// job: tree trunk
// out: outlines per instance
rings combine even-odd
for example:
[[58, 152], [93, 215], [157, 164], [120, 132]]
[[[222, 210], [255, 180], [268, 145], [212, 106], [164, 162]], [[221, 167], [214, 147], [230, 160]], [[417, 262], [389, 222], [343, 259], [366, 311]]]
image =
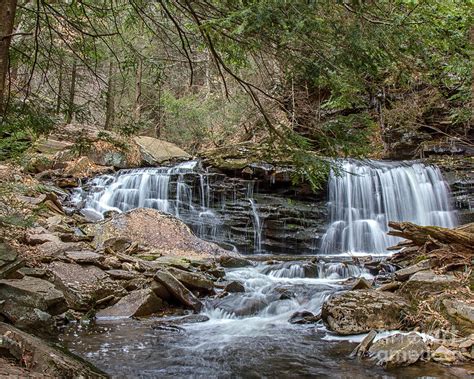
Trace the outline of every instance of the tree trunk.
[[69, 93], [68, 106], [66, 117], [66, 122], [67, 124], [71, 123], [73, 118], [74, 113], [74, 109], [75, 89], [76, 85], [77, 67], [77, 62], [74, 58], [71, 75], [71, 80]]
[[134, 118], [136, 122], [139, 122], [141, 118], [141, 110], [142, 106], [141, 102], [142, 92], [142, 82], [143, 66], [143, 62], [141, 57], [138, 57], [138, 63], [136, 73], [136, 86], [135, 99]]
[[63, 93], [63, 60], [64, 59], [60, 58], [59, 67], [58, 90], [57, 93], [56, 109], [56, 113], [58, 116], [61, 110], [61, 106]]
[[14, 22], [17, 4], [17, 0], [0, 0], [0, 113], [3, 113], [5, 109], [7, 98], [8, 98], [6, 81], [9, 64], [9, 49], [11, 41], [11, 35], [13, 32]]
[[106, 97], [106, 114], [105, 127], [104, 125], [105, 130], [110, 130], [113, 128], [115, 112], [115, 97], [114, 78], [114, 74], [115, 70], [113, 61], [111, 60], [109, 64], [108, 79], [108, 87]]

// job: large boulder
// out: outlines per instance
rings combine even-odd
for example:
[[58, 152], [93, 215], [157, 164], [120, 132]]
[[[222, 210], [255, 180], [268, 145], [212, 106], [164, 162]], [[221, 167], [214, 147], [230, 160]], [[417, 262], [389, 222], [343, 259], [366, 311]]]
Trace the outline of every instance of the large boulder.
[[428, 349], [422, 337], [415, 333], [403, 334], [397, 333], [397, 334], [381, 339], [372, 344], [368, 351], [369, 356], [379, 365], [383, 366], [388, 369], [401, 366], [407, 366], [416, 362], [427, 353]]
[[193, 258], [208, 258], [223, 254], [229, 254], [227, 252], [215, 244], [201, 240], [192, 233], [191, 229], [178, 219], [168, 214], [153, 209], [145, 208], [137, 208], [125, 213], [115, 215], [111, 218], [90, 226], [89, 233], [95, 235], [93, 243], [97, 248], [102, 248], [107, 241], [113, 238], [126, 238], [143, 246], [150, 250], [145, 254], [150, 257], [171, 256]]
[[33, 373], [39, 374], [31, 377], [68, 378], [104, 378], [108, 377], [107, 375], [85, 361], [71, 353], [67, 353], [49, 344], [38, 338], [23, 332], [10, 325], [0, 322], [0, 355], [12, 356], [17, 362]]
[[139, 146], [142, 162], [147, 165], [152, 165], [152, 166], [164, 163], [164, 162], [191, 159], [191, 156], [183, 150], [174, 144], [169, 142], [146, 136], [134, 137], [134, 142]]
[[124, 297], [117, 303], [110, 307], [100, 311], [96, 315], [97, 318], [118, 318], [141, 317], [148, 316], [157, 312], [163, 309], [163, 301], [155, 295], [155, 293], [149, 288], [145, 289], [134, 291]]
[[66, 298], [69, 307], [76, 310], [86, 311], [90, 309], [96, 302], [104, 299], [111, 295], [120, 297], [125, 294], [125, 290], [110, 278], [109, 275], [96, 266], [88, 265], [84, 266], [80, 265], [61, 262], [54, 262], [49, 265], [49, 273], [52, 277], [57, 287], [62, 290]]
[[329, 330], [341, 335], [348, 335], [364, 333], [374, 330], [394, 330], [399, 328], [404, 308], [408, 307], [407, 302], [401, 297], [392, 293], [372, 290], [359, 290], [333, 294], [323, 305], [322, 310], [322, 319], [327, 326]]

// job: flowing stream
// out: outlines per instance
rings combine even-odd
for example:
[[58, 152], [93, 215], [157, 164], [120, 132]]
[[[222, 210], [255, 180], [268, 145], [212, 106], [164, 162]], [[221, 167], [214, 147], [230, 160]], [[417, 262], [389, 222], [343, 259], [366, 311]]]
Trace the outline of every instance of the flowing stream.
[[[437, 168], [417, 164], [373, 163], [369, 166], [354, 162], [346, 162], [342, 176], [331, 175], [329, 187], [329, 203], [331, 223], [323, 240], [322, 253], [310, 256], [250, 255], [254, 263], [251, 267], [226, 270], [226, 282], [236, 281], [244, 285], [245, 291], [207, 299], [200, 320], [176, 317], [141, 320], [99, 321], [93, 325], [68, 328], [62, 337], [64, 343], [73, 351], [84, 357], [117, 378], [211, 377], [286, 377], [357, 378], [463, 377], [463, 373], [433, 365], [416, 366], [387, 372], [350, 359], [349, 354], [356, 345], [347, 340], [360, 341], [361, 336], [338, 338], [327, 331], [322, 324], [297, 325], [287, 322], [295, 312], [308, 311], [317, 316], [326, 297], [335, 292], [348, 288], [347, 279], [361, 277], [372, 278], [375, 272], [352, 261], [352, 251], [367, 254], [385, 253], [387, 246], [396, 241], [384, 237], [388, 220], [401, 220], [450, 226], [456, 223], [455, 213], [451, 211], [449, 192]], [[109, 210], [123, 211], [142, 206], [155, 208], [174, 214], [188, 224], [203, 238], [219, 240], [226, 222], [225, 211], [210, 190], [209, 174], [197, 171], [198, 162], [188, 162], [171, 168], [158, 168], [122, 171], [115, 175], [95, 178], [88, 191], [78, 191], [85, 207], [100, 214]], [[248, 216], [254, 232], [249, 238], [253, 240], [255, 252], [262, 252], [262, 217], [255, 202], [252, 183], [242, 195], [248, 204]]]

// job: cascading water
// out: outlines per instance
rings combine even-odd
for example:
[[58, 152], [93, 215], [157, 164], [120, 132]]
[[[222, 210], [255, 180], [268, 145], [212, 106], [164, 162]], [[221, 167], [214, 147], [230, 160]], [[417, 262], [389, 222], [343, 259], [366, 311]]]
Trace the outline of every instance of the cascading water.
[[202, 170], [198, 161], [189, 161], [170, 167], [145, 168], [121, 170], [114, 175], [105, 175], [95, 178], [88, 183], [88, 191], [78, 190], [74, 203], [84, 202], [83, 212], [91, 214], [99, 220], [106, 211], [126, 211], [140, 207], [153, 208], [173, 215], [179, 218], [189, 225], [200, 238], [223, 243], [232, 248], [235, 237], [233, 233], [236, 229], [247, 236], [244, 230], [226, 225], [228, 211], [227, 206], [238, 208], [247, 215], [247, 220], [254, 237], [252, 247], [248, 252], [262, 252], [262, 231], [263, 223], [260, 217], [253, 197], [254, 181], [248, 181], [245, 186], [244, 193], [240, 193], [235, 189], [231, 191], [230, 201], [226, 197], [226, 191], [216, 195], [212, 192], [210, 181], [211, 174]]
[[251, 205], [252, 215], [254, 227], [254, 242], [255, 252], [258, 252], [257, 253], [262, 251], [262, 233], [263, 225], [261, 220], [254, 200], [250, 198], [249, 197], [249, 201]]
[[[375, 272], [343, 255], [333, 253], [358, 251], [380, 253], [397, 240], [385, 236], [388, 220], [414, 221], [418, 223], [451, 226], [456, 223], [455, 214], [450, 210], [449, 193], [437, 168], [416, 164], [344, 162], [342, 176], [331, 175], [329, 186], [329, 208], [332, 223], [324, 237], [322, 251], [332, 256], [282, 257], [255, 256], [253, 266], [226, 270], [225, 282], [216, 288], [217, 295], [205, 300], [200, 322], [195, 324], [173, 318], [154, 320], [160, 327], [154, 328], [146, 321], [100, 321], [91, 328], [75, 329], [65, 340], [73, 351], [83, 355], [111, 374], [122, 377], [235, 377], [339, 377], [372, 377], [374, 368], [368, 369], [347, 358], [353, 347], [322, 342], [334, 338], [322, 325], [294, 325], [288, 322], [295, 314], [320, 313], [323, 302], [330, 294], [350, 287], [355, 281], [346, 282], [348, 278], [364, 277], [371, 281]], [[262, 229], [264, 225], [271, 231], [280, 221], [289, 232], [300, 218], [321, 216], [313, 207], [304, 213], [293, 207], [282, 220], [267, 220], [271, 206], [253, 194], [254, 182], [248, 181], [238, 194], [231, 179], [225, 177], [225, 185], [230, 191], [212, 192], [209, 173], [199, 172], [195, 161], [173, 167], [127, 170], [94, 179], [86, 196], [86, 206], [101, 214], [108, 210], [124, 211], [141, 206], [155, 208], [175, 215], [191, 226], [200, 237], [222, 241], [226, 237], [221, 230], [239, 230], [250, 242], [256, 252], [262, 251]], [[220, 288], [233, 282], [239, 282], [241, 292], [224, 291]], [[295, 244], [296, 233], [284, 241], [286, 247]], [[427, 374], [422, 367], [413, 377]], [[237, 211], [237, 217], [227, 218], [227, 213]], [[384, 273], [390, 271], [390, 266], [383, 266]], [[393, 378], [385, 372], [380, 377]]]
[[456, 213], [451, 209], [449, 190], [438, 168], [418, 163], [410, 165], [393, 162], [370, 162], [347, 161], [342, 164], [340, 175], [332, 171], [329, 182], [329, 210], [331, 223], [322, 241], [321, 253], [330, 254], [343, 252], [384, 253], [389, 246], [396, 244], [399, 239], [387, 235], [389, 221], [409, 221], [422, 225], [436, 225], [446, 227], [456, 226]]

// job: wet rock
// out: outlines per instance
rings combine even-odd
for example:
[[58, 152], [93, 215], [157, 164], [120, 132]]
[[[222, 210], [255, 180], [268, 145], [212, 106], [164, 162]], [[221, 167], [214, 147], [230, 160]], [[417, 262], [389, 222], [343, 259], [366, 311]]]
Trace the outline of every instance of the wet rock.
[[38, 374], [42, 377], [67, 378], [107, 378], [108, 376], [88, 363], [71, 353], [67, 353], [49, 344], [38, 338], [21, 331], [10, 325], [0, 322], [0, 351], [5, 355], [13, 357], [17, 362], [31, 371]]
[[137, 272], [133, 271], [129, 271], [117, 269], [113, 269], [115, 270], [107, 270], [106, 273], [112, 278], [118, 280], [129, 280], [137, 278], [138, 274]]
[[351, 354], [351, 357], [361, 357], [365, 356], [369, 348], [371, 347], [374, 340], [377, 335], [377, 332], [372, 330], [372, 331], [367, 334], [361, 342], [353, 351]]
[[245, 288], [243, 284], [239, 282], [235, 281], [232, 281], [224, 287], [224, 291], [230, 293], [234, 293], [245, 292]]
[[399, 270], [395, 272], [395, 277], [400, 281], [404, 281], [408, 279], [412, 275], [420, 271], [427, 270], [430, 268], [430, 261], [431, 260], [428, 259], [421, 261], [416, 264]]
[[192, 292], [191, 292], [172, 275], [168, 271], [164, 270], [160, 270], [155, 273], [154, 280], [163, 285], [173, 297], [182, 304], [193, 309], [193, 310], [198, 311], [202, 308], [202, 303], [196, 298]]
[[353, 286], [352, 286], [351, 290], [355, 290], [368, 289], [372, 288], [372, 284], [366, 279], [362, 277], [361, 277], [359, 278], [358, 278]]
[[148, 316], [157, 312], [163, 309], [163, 301], [155, 295], [153, 291], [149, 288], [147, 289], [137, 290], [130, 293], [126, 296], [119, 300], [119, 302], [110, 307], [100, 311], [96, 315], [97, 318], [118, 318], [141, 317]]
[[438, 275], [431, 270], [429, 271], [420, 271], [412, 275], [406, 283], [400, 288], [400, 292], [411, 298], [416, 298], [423, 299], [427, 294], [444, 291], [449, 288], [454, 288], [460, 284], [459, 280], [455, 276], [450, 274], [442, 275]]
[[167, 319], [161, 320], [155, 323], [151, 326], [154, 329], [164, 329], [165, 326], [173, 326], [186, 324], [199, 323], [209, 321], [209, 317], [204, 315], [198, 314], [190, 314], [192, 315], [187, 315], [182, 317], [170, 319]]
[[322, 318], [328, 329], [338, 334], [345, 335], [357, 334], [369, 332], [372, 330], [394, 330], [399, 328], [403, 310], [408, 306], [407, 302], [400, 296], [387, 292], [383, 292], [371, 290], [359, 290], [333, 294], [323, 305], [322, 310]]
[[179, 160], [186, 160], [191, 159], [190, 155], [173, 143], [146, 136], [137, 136], [132, 140], [139, 146], [142, 162], [146, 165], [155, 166], [165, 162]]
[[79, 264], [93, 264], [98, 265], [100, 266], [102, 261], [104, 260], [104, 256], [102, 255], [89, 250], [85, 250], [81, 251], [69, 251], [65, 253], [65, 256], [70, 259]]
[[315, 315], [312, 313], [308, 311], [299, 311], [301, 312], [296, 312], [292, 315], [288, 321], [289, 323], [294, 324], [310, 324], [319, 322], [321, 320], [321, 316], [319, 315]]
[[213, 306], [222, 310], [229, 314], [232, 314], [239, 317], [245, 316], [249, 316], [254, 315], [258, 313], [268, 306], [268, 303], [264, 297], [256, 298], [258, 297], [243, 296], [239, 294], [229, 294], [228, 296], [222, 299], [217, 299], [212, 302]]
[[218, 261], [222, 267], [229, 268], [239, 268], [243, 267], [252, 266], [252, 262], [242, 257], [225, 255], [220, 257], [219, 257]]
[[49, 272], [53, 278], [55, 284], [64, 294], [70, 308], [77, 310], [88, 310], [98, 301], [111, 295], [121, 297], [126, 291], [117, 285], [106, 273], [97, 267], [90, 265], [84, 266], [60, 262], [54, 262], [49, 265]]
[[103, 218], [102, 214], [92, 209], [82, 209], [81, 208], [80, 213], [86, 220], [87, 221], [93, 223], [101, 221]]
[[428, 349], [422, 338], [417, 333], [412, 333], [405, 335], [399, 333], [379, 340], [370, 347], [368, 351], [370, 358], [378, 364], [388, 369], [401, 366], [407, 366], [416, 362], [425, 355]]
[[207, 278], [202, 274], [194, 272], [190, 272], [171, 267], [167, 271], [177, 279], [189, 289], [194, 290], [198, 290], [202, 291], [209, 292], [213, 291], [214, 285], [212, 281]]
[[431, 359], [436, 362], [446, 364], [450, 364], [454, 363], [457, 359], [456, 354], [451, 350], [442, 345], [436, 349], [431, 355]]
[[204, 241], [195, 236], [190, 229], [183, 222], [172, 216], [154, 209], [144, 208], [137, 208], [125, 213], [118, 214], [111, 218], [96, 224], [88, 226], [88, 233], [96, 236], [93, 243], [97, 249], [103, 247], [105, 242], [111, 238], [128, 238], [134, 242], [148, 249], [147, 255], [156, 257], [165, 256], [196, 258], [207, 258], [229, 253], [212, 243]]
[[25, 277], [22, 279], [9, 279], [0, 280], [0, 299], [2, 299], [17, 304], [32, 308], [36, 308], [54, 315], [59, 314], [67, 310], [67, 307], [64, 295], [54, 287], [54, 285], [48, 281], [37, 278], [29, 277]]

